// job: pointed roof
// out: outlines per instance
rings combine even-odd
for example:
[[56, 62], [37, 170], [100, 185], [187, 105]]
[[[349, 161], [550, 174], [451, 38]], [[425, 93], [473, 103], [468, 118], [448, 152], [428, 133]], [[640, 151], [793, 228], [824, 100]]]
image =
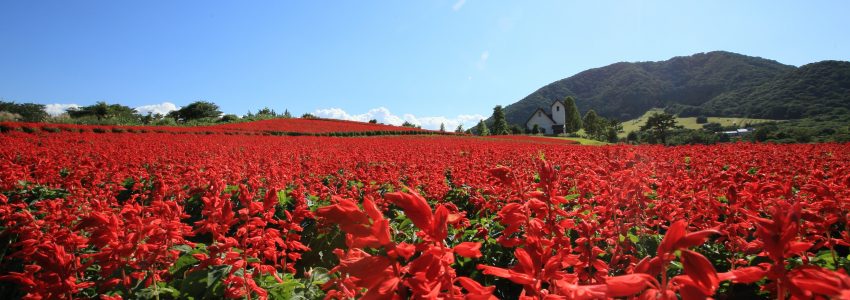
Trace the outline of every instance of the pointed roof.
[[543, 115], [547, 117], [552, 123], [557, 124], [552, 118], [551, 114], [549, 113], [548, 113], [541, 108], [537, 108], [528, 118], [523, 124], [527, 126], [529, 121], [538, 113], [538, 111], [543, 113]]
[[556, 99], [556, 100], [553, 101], [550, 105], [550, 107], [556, 103], [561, 103], [564, 107], [565, 105], [565, 103], [561, 100]]

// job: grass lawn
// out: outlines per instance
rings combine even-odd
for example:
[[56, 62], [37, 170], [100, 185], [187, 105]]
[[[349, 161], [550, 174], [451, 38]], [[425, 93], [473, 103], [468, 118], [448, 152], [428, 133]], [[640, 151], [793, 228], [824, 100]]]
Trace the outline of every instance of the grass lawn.
[[582, 145], [592, 145], [596, 146], [601, 145], [609, 145], [612, 143], [605, 142], [589, 139], [583, 138], [565, 137], [547, 136], [547, 137], [559, 139], [563, 139], [575, 141], [581, 144]]
[[[781, 121], [779, 120], [759, 119], [728, 117], [708, 117], [708, 123], [718, 123], [722, 126], [734, 126], [743, 127], [747, 124], [755, 124], [773, 121]], [[629, 132], [638, 131], [641, 126], [645, 124], [647, 119], [654, 113], [662, 113], [664, 109], [656, 108], [648, 111], [640, 117], [636, 119], [626, 121], [622, 123], [623, 127], [623, 132], [618, 135], [621, 137], [625, 137]], [[696, 124], [696, 117], [687, 117], [685, 118], [676, 118], [677, 124], [689, 129], [698, 129], [702, 128], [703, 124]]]

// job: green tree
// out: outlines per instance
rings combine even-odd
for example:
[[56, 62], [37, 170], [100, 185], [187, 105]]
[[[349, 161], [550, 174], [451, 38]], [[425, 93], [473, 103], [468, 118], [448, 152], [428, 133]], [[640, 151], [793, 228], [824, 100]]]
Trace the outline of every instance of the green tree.
[[640, 127], [639, 131], [648, 133], [653, 139], [655, 143], [659, 141], [663, 144], [667, 144], [667, 138], [671, 130], [683, 127], [678, 125], [674, 115], [666, 113], [655, 113], [647, 119], [647, 123]]
[[77, 119], [91, 117], [95, 118], [99, 121], [116, 119], [120, 120], [124, 120], [132, 122], [136, 122], [142, 117], [132, 108], [118, 104], [107, 104], [106, 102], [100, 101], [92, 105], [76, 108], [71, 108], [67, 110], [69, 117]]
[[510, 134], [510, 130], [507, 121], [506, 122], [504, 111], [501, 105], [494, 106], [492, 117], [493, 121], [493, 128], [492, 132], [496, 135], [505, 135]]
[[0, 112], [7, 112], [11, 114], [20, 116], [20, 121], [29, 122], [39, 122], [45, 120], [48, 116], [45, 110], [45, 105], [41, 104], [27, 103], [19, 103], [0, 101]]
[[66, 111], [71, 118], [75, 118], [94, 117], [98, 119], [96, 120], [101, 120], [107, 117], [109, 113], [109, 106], [106, 102], [100, 101], [92, 105], [75, 108], [70, 108]]
[[444, 132], [446, 131], [445, 129], [445, 125], [442, 123], [441, 122], [439, 129], [440, 132]]
[[606, 136], [607, 141], [611, 143], [615, 143], [619, 141], [618, 137], [619, 133], [623, 132], [623, 127], [621, 122], [615, 119], [611, 119], [607, 121]]
[[486, 136], [490, 135], [490, 131], [488, 127], [484, 121], [482, 120], [480, 120], [480, 121], [476, 127], [475, 126], [475, 131], [477, 135], [482, 136]]
[[595, 111], [591, 109], [592, 110], [588, 110], [583, 119], [583, 124], [585, 132], [590, 137], [594, 138], [598, 137], [603, 130], [604, 130], [604, 126], [606, 122], [597, 115]]
[[175, 115], [177, 120], [184, 121], [189, 121], [207, 118], [217, 118], [223, 113], [219, 110], [219, 106], [211, 102], [203, 101], [196, 101], [176, 111]]
[[455, 133], [463, 133], [464, 131], [463, 125], [461, 124], [460, 123], [456, 129], [455, 128]]
[[575, 99], [572, 97], [568, 97], [564, 100], [565, 108], [565, 133], [574, 133], [582, 128], [582, 123], [581, 116], [575, 102]]
[[416, 128], [420, 128], [422, 127], [408, 121], [404, 121], [402, 125], [401, 126], [403, 127]]
[[283, 113], [282, 118], [292, 118], [292, 116], [290, 112], [289, 113], [288, 109], [285, 109], [285, 112]]

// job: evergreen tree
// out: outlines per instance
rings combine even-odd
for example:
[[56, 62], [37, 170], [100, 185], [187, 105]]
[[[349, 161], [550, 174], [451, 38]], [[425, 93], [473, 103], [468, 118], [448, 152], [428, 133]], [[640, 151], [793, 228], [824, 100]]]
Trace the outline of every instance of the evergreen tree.
[[455, 131], [455, 133], [463, 133], [464, 131], [463, 125], [461, 124], [459, 124]]
[[582, 123], [581, 116], [575, 103], [575, 99], [572, 97], [567, 97], [564, 102], [565, 106], [565, 116], [566, 114], [565, 122], [565, 133], [574, 133], [582, 128]]
[[494, 106], [492, 118], [494, 122], [493, 125], [493, 135], [505, 135], [510, 134], [510, 130], [507, 121], [506, 122], [504, 111], [501, 105]]
[[445, 132], [445, 127], [444, 123], [441, 123], [439, 129], [440, 132]]
[[480, 121], [476, 127], [475, 129], [476, 133], [480, 136], [485, 136], [490, 135], [490, 131], [488, 127], [483, 120], [480, 120]]
[[292, 116], [290, 112], [286, 109], [282, 116], [284, 118], [292, 118]]

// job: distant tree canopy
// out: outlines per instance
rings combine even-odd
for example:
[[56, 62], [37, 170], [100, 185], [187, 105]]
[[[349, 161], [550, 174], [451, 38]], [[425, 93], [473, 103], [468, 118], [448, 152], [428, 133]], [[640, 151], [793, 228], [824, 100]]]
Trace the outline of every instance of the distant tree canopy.
[[655, 113], [648, 118], [646, 124], [640, 127], [640, 131], [649, 133], [651, 138], [650, 143], [658, 143], [667, 144], [667, 139], [670, 132], [675, 129], [682, 128], [682, 126], [678, 126], [674, 115], [666, 113]]
[[223, 113], [219, 110], [219, 106], [211, 102], [203, 101], [197, 101], [185, 106], [178, 110], [170, 112], [169, 116], [179, 121], [190, 121], [211, 118], [217, 119]]
[[591, 109], [585, 115], [583, 119], [583, 124], [586, 135], [592, 139], [610, 142], [618, 142], [618, 135], [623, 129], [620, 121], [613, 119], [607, 119], [596, 114], [596, 112]]
[[457, 128], [455, 129], [455, 133], [464, 133], [464, 129], [462, 124], [459, 124]]
[[602, 118], [597, 115], [595, 111], [591, 109], [592, 110], [588, 110], [583, 119], [583, 126], [585, 130], [585, 133], [591, 136], [597, 136], [600, 132], [604, 130], [604, 126], [607, 122]]
[[574, 97], [568, 97], [564, 100], [565, 108], [565, 133], [574, 133], [582, 128], [582, 121], [581, 116], [576, 105]]
[[262, 108], [264, 109], [259, 110], [256, 114], [256, 116], [261, 117], [271, 117], [269, 118], [277, 117], [277, 113], [274, 110], [267, 107]]
[[45, 111], [45, 105], [30, 103], [20, 103], [0, 101], [0, 112], [6, 112], [12, 115], [21, 116], [19, 121], [30, 122], [39, 122], [48, 118], [48, 114]]
[[501, 105], [494, 106], [492, 117], [493, 121], [493, 128], [492, 133], [496, 135], [505, 135], [510, 134], [510, 130], [507, 122], [505, 116], [503, 109]]
[[421, 126], [419, 126], [410, 122], [406, 121], [405, 120], [401, 126], [403, 127], [416, 128], [421, 128]]
[[119, 104], [108, 104], [102, 101], [99, 101], [92, 105], [75, 108], [71, 108], [66, 111], [71, 118], [84, 118], [91, 117], [95, 118], [99, 121], [109, 119], [126, 119], [131, 120], [139, 118], [135, 109]]
[[484, 120], [480, 120], [480, 122], [476, 125], [475, 130], [475, 134], [476, 134], [480, 136], [486, 136], [490, 135], [490, 131]]

